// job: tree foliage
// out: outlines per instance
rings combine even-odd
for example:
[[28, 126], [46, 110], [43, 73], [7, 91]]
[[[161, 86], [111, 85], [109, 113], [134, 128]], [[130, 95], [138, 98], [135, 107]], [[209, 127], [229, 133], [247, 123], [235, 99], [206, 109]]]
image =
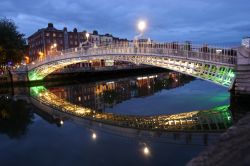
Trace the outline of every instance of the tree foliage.
[[15, 24], [12, 20], [6, 18], [2, 18], [1, 20], [0, 18], [0, 64], [5, 64], [9, 62], [10, 61], [14, 63], [22, 61], [21, 60], [25, 52], [25, 43], [24, 34], [21, 33], [17, 31], [17, 28]]

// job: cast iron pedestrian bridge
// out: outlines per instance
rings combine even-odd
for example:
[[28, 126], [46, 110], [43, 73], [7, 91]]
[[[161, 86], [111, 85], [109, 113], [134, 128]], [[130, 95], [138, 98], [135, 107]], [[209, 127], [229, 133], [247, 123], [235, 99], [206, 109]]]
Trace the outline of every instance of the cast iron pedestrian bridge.
[[85, 47], [78, 47], [61, 51], [52, 52], [48, 55], [35, 61], [28, 66], [28, 77], [30, 81], [41, 80], [51, 73], [68, 65], [83, 62], [95, 60], [103, 60], [122, 61], [131, 62], [137, 64], [144, 64], [168, 69], [189, 75], [202, 79], [230, 88], [234, 82], [235, 76], [236, 56], [237, 52], [230, 48], [219, 48], [203, 46], [196, 46], [189, 44], [149, 43], [124, 43], [122, 44], [116, 44], [104, 46], [83, 48]]

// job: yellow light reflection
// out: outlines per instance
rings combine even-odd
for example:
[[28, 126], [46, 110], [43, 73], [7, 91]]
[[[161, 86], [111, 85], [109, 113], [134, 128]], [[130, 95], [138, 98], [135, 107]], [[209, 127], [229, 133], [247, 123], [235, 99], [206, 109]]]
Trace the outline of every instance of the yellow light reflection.
[[143, 154], [147, 156], [150, 154], [150, 151], [148, 147], [144, 147], [143, 150]]
[[92, 139], [95, 140], [96, 140], [97, 136], [96, 133], [93, 133], [92, 135]]

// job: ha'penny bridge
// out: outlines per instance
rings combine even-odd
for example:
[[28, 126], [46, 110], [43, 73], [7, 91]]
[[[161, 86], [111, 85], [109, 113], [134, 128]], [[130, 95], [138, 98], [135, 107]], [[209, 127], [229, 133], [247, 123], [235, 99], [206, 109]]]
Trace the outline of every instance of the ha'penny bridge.
[[[56, 51], [41, 59], [37, 60], [26, 66], [29, 81], [36, 81], [43, 80], [46, 76], [55, 71], [68, 65], [95, 60], [106, 60], [131, 62], [137, 64], [144, 64], [168, 69], [192, 76], [198, 78], [209, 81], [235, 91], [238, 94], [250, 94], [250, 49], [245, 47], [233, 48], [219, 48], [204, 46], [195, 46], [190, 44], [148, 43], [139, 43], [133, 42], [131, 43], [107, 45], [108, 46], [78, 47], [61, 51]], [[70, 103], [59, 98], [54, 94], [50, 92], [43, 87], [32, 87], [30, 90], [31, 97], [34, 102], [60, 111], [65, 114], [93, 121], [121, 127], [141, 129], [145, 130], [184, 131], [219, 131], [224, 130], [230, 126], [232, 121], [232, 116], [227, 106], [217, 108], [210, 110], [188, 112], [170, 115], [148, 116], [135, 116], [119, 115], [108, 113], [101, 113], [89, 108], [84, 108]]]
[[140, 64], [145, 64], [169, 69], [211, 81], [218, 84], [229, 87], [231, 85], [234, 78], [234, 71], [233, 71], [236, 61], [236, 56], [231, 54], [233, 50], [225, 50], [220, 54], [216, 54], [216, 50], [209, 52], [204, 52], [196, 48], [189, 48], [190, 46], [181, 45], [175, 46], [170, 46], [163, 44], [154, 45], [144, 44], [136, 46], [132, 43], [129, 43], [125, 45], [113, 45], [84, 49], [80, 47], [62, 51], [48, 56], [44, 59], [39, 60], [28, 66], [29, 74], [29, 80], [40, 80], [42, 79], [54, 71], [68, 65], [88, 61], [100, 59], [106, 60], [125, 61]]
[[250, 93], [250, 87], [248, 82], [250, 78], [250, 60], [249, 49], [241, 47], [232, 49], [233, 48], [220, 48], [204, 46], [197, 46], [189, 44], [150, 43], [140, 43], [133, 42], [129, 43], [117, 44], [96, 47], [96, 46], [86, 48], [82, 47], [78, 47], [61, 51], [57, 51], [33, 62], [27, 66], [29, 81], [35, 81], [44, 79], [48, 75], [53, 72], [68, 65], [95, 60], [107, 60], [131, 62], [137, 64], [144, 64], [168, 69], [189, 75], [227, 87], [230, 89], [235, 85], [236, 91], [247, 93]]

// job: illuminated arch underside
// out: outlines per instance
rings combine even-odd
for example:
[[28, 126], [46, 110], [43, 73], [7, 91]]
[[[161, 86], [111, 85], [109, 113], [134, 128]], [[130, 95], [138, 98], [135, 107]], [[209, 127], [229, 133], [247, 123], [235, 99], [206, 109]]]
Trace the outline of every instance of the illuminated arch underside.
[[182, 58], [171, 57], [150, 55], [127, 54], [123, 55], [116, 54], [110, 55], [102, 55], [80, 56], [75, 56], [75, 57], [56, 60], [43, 64], [32, 69], [28, 72], [28, 76], [30, 81], [41, 80], [51, 73], [59, 69], [69, 65], [92, 60], [101, 60], [101, 59], [105, 60], [124, 61], [131, 62], [137, 64], [144, 64], [168, 69], [189, 75], [215, 83], [229, 88], [232, 84], [235, 76], [233, 67], [225, 65], [213, 63], [205, 62], [194, 60], [189, 60]]

